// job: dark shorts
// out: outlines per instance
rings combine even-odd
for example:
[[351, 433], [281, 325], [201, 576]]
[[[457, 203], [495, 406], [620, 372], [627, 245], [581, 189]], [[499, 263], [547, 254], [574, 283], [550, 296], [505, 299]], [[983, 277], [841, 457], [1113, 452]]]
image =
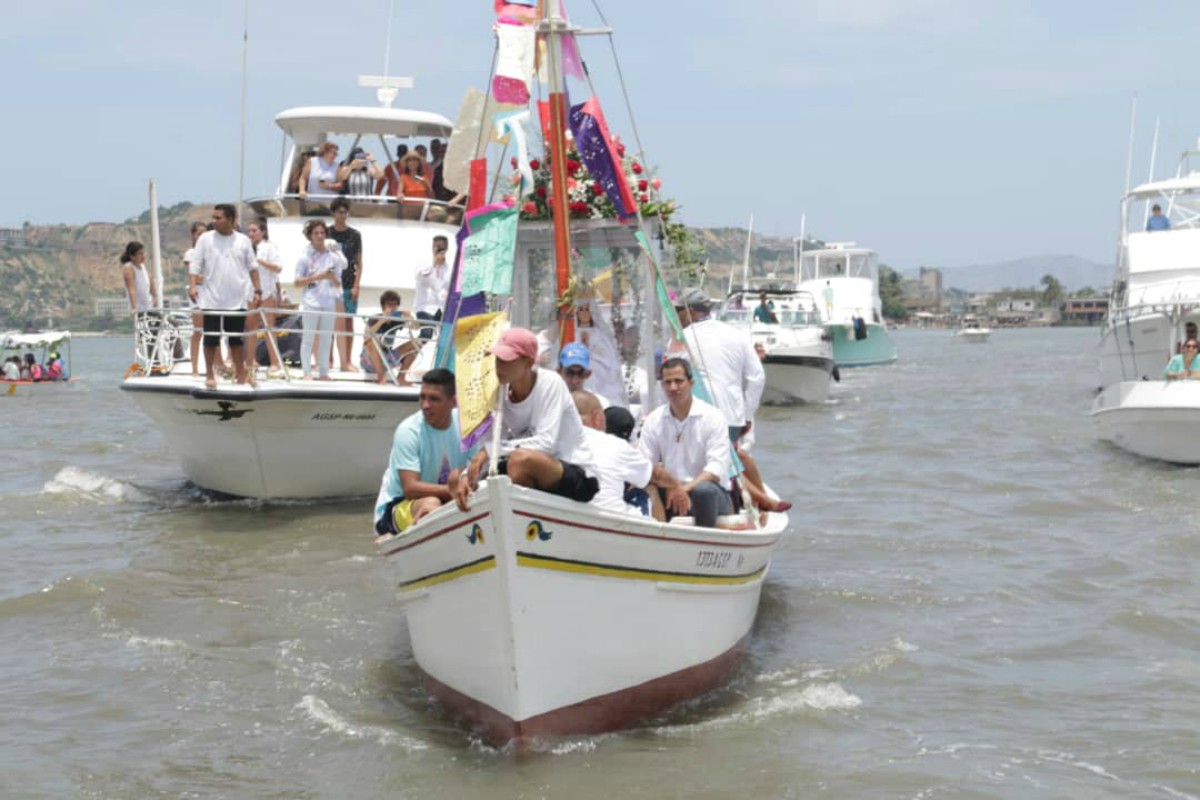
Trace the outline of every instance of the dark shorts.
[[[598, 493], [599, 487], [598, 479], [587, 476], [584, 470], [577, 465], [567, 462], [560, 461], [563, 468], [563, 476], [557, 484], [548, 491], [553, 494], [584, 503], [588, 502]], [[508, 457], [504, 456], [497, 460], [497, 473], [501, 475], [507, 475]]]
[[351, 298], [352, 288], [343, 287], [342, 294], [343, 298], [344, 312], [352, 314], [356, 314], [358, 310], [358, 301]]
[[[439, 322], [442, 318], [442, 311], [440, 310], [433, 314], [423, 311], [416, 312], [416, 318], [424, 322]], [[432, 338], [436, 327], [435, 325], [422, 325], [419, 335], [419, 338], [427, 340]]]
[[216, 314], [204, 313], [203, 317], [204, 347], [219, 347], [221, 335], [227, 335], [230, 347], [240, 347], [243, 342], [243, 336], [245, 329], [245, 318], [241, 316], [225, 316]]

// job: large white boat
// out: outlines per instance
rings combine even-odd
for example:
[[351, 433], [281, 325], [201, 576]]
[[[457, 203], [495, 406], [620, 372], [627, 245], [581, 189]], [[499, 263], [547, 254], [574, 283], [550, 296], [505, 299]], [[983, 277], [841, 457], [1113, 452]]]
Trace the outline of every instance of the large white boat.
[[1164, 368], [1180, 346], [1188, 323], [1200, 322], [1200, 172], [1191, 168], [1200, 151], [1185, 152], [1174, 177], [1142, 184], [1127, 192], [1121, 203], [1122, 226], [1109, 314], [1103, 326], [1099, 351], [1100, 391], [1090, 410], [1099, 438], [1142, 456], [1175, 463], [1200, 464], [1200, 389], [1191, 380], [1165, 381]]
[[[221, 381], [216, 389], [206, 388], [188, 360], [171, 357], [187, 348], [176, 348], [171, 338], [190, 336], [190, 316], [167, 315], [168, 324], [150, 332], [161, 339], [153, 351], [137, 353], [138, 369], [121, 384], [163, 431], [171, 452], [178, 458], [188, 479], [203, 489], [252, 498], [308, 498], [368, 495], [378, 490], [380, 464], [385, 463], [395, 426], [416, 409], [417, 389], [403, 384], [394, 371], [382, 385], [362, 372], [333, 370], [329, 382], [300, 381], [294, 368], [281, 380], [259, 380], [256, 388]], [[270, 240], [280, 251], [283, 270], [279, 280], [293, 299], [302, 294], [292, 284], [294, 268], [308, 243], [301, 230], [308, 218], [329, 218], [328, 203], [307, 202], [288, 190], [293, 166], [303, 153], [326, 141], [338, 141], [344, 154], [360, 146], [389, 161], [400, 143], [411, 148], [432, 138], [447, 139], [453, 127], [449, 119], [433, 112], [384, 107], [310, 107], [285, 110], [274, 119], [288, 142], [276, 194], [246, 201], [243, 223], [261, 215], [268, 220]], [[378, 312], [380, 292], [390, 289], [401, 293], [404, 308], [412, 309], [416, 270], [432, 261], [432, 237], [443, 234], [449, 241], [448, 261], [454, 259], [457, 225], [448, 224], [456, 210], [434, 200], [401, 206], [390, 196], [351, 196], [349, 224], [362, 233], [364, 270], [360, 285], [360, 313], [355, 319], [353, 363], [359, 365], [365, 321]]]
[[[716, 529], [617, 513], [517, 486], [500, 475], [482, 480], [466, 511], [447, 504], [396, 536], [381, 539], [380, 550], [396, 573], [415, 658], [427, 689], [492, 743], [525, 747], [533, 737], [603, 732], [623, 728], [718, 686], [730, 674], [749, 638], [771, 557], [789, 521], [785, 514], [746, 512], [719, 520]], [[489, 298], [493, 308], [507, 309], [513, 323], [536, 330], [555, 345], [572, 339], [577, 293], [605, 278], [615, 342], [623, 364], [645, 358], [647, 374], [654, 375], [653, 354], [671, 327], [682, 340], [651, 240], [643, 226], [656, 226], [658, 219], [605, 220], [603, 204], [621, 200], [622, 177], [595, 191], [600, 169], [610, 175], [636, 173], [604, 125], [592, 125], [579, 114], [600, 114], [596, 97], [571, 109], [582, 166], [568, 152], [559, 111], [565, 108], [560, 56], [574, 27], [561, 15], [559, 3], [544, 3], [535, 27], [549, 57], [551, 84], [545, 162], [570, 168], [552, 172], [533, 197], [554, 197], [553, 222], [523, 220], [517, 230], [510, 304], [502, 292]], [[460, 413], [489, 406], [481, 389], [465, 399], [460, 380]], [[568, 169], [580, 197], [568, 208]], [[458, 353], [486, 353], [487, 342], [473, 342]], [[516, 203], [527, 218], [540, 210], [533, 201]], [[654, 204], [643, 198], [642, 213]]]
[[887, 364], [897, 360], [896, 348], [890, 338], [883, 316], [879, 287], [878, 257], [874, 251], [857, 247], [849, 243], [829, 243], [823, 248], [800, 252], [800, 282], [797, 288], [815, 297], [826, 329], [831, 337], [835, 362], [838, 367], [854, 367]]
[[[774, 285], [764, 289], [736, 289], [726, 297], [718, 311], [718, 317], [727, 323], [746, 330], [751, 336], [762, 360], [766, 379], [762, 402], [769, 405], [822, 404], [828, 399], [831, 381], [837, 373], [830, 337], [821, 323], [816, 301], [810, 293]], [[756, 314], [755, 310], [765, 294], [774, 320]]]

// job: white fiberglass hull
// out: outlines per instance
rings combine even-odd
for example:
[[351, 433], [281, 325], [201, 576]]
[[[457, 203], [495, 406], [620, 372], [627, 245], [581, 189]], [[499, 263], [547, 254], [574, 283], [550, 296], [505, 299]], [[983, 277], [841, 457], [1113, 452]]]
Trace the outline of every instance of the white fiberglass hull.
[[959, 330], [955, 334], [955, 340], [966, 343], [983, 343], [989, 341], [991, 330], [984, 328], [968, 328]]
[[823, 404], [828, 398], [834, 363], [831, 355], [827, 357], [772, 351], [762, 360], [766, 378], [762, 401], [766, 405]]
[[1172, 353], [1173, 339], [1171, 323], [1161, 314], [1146, 314], [1114, 326], [1107, 325], [1103, 331], [1098, 354], [1101, 388], [1124, 381], [1154, 380], [1159, 378]]
[[558, 497], [512, 485], [505, 477], [484, 482], [466, 514], [449, 505], [380, 546], [399, 577], [399, 598], [406, 610], [414, 654], [430, 691], [493, 742], [500, 744], [542, 735], [586, 734], [618, 729], [714, 688], [732, 671], [749, 634], [772, 553], [788, 521], [785, 515], [771, 513], [767, 527], [757, 531], [731, 531], [680, 526], [602, 511]]
[[1144, 457], [1179, 464], [1200, 464], [1200, 381], [1174, 381], [1152, 380], [1120, 382], [1107, 387], [1094, 401], [1091, 411], [1098, 437], [1128, 451]]
[[418, 409], [416, 387], [381, 386], [363, 381], [280, 381], [260, 382], [258, 389], [222, 383], [216, 391], [204, 388], [202, 379], [174, 376], [128, 378], [122, 385], [161, 429], [171, 452], [178, 458], [188, 479], [203, 489], [252, 498], [310, 498], [364, 496], [376, 493], [389, 455], [395, 426]]

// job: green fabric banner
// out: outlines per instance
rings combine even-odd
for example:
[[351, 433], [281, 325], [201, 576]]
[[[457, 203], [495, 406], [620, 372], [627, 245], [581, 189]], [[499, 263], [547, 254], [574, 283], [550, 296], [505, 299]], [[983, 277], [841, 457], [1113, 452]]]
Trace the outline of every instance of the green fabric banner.
[[519, 210], [514, 207], [502, 209], [480, 215], [469, 221], [470, 234], [464, 242], [463, 250], [461, 293], [464, 297], [484, 292], [493, 295], [511, 295]]

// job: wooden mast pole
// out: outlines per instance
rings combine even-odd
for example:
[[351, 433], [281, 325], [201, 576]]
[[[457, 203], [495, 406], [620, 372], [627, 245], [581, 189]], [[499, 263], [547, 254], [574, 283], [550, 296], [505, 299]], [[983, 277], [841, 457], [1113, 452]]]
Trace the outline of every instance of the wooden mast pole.
[[[546, 38], [550, 87], [549, 101], [551, 138], [550, 147], [552, 201], [551, 208], [553, 221], [557, 293], [559, 298], [563, 297], [569, 288], [571, 275], [570, 213], [567, 191], [566, 107], [560, 37], [567, 24], [566, 20], [553, 12], [558, 0], [543, 0], [543, 34]], [[558, 307], [558, 347], [574, 339], [574, 302], [568, 302]]]

